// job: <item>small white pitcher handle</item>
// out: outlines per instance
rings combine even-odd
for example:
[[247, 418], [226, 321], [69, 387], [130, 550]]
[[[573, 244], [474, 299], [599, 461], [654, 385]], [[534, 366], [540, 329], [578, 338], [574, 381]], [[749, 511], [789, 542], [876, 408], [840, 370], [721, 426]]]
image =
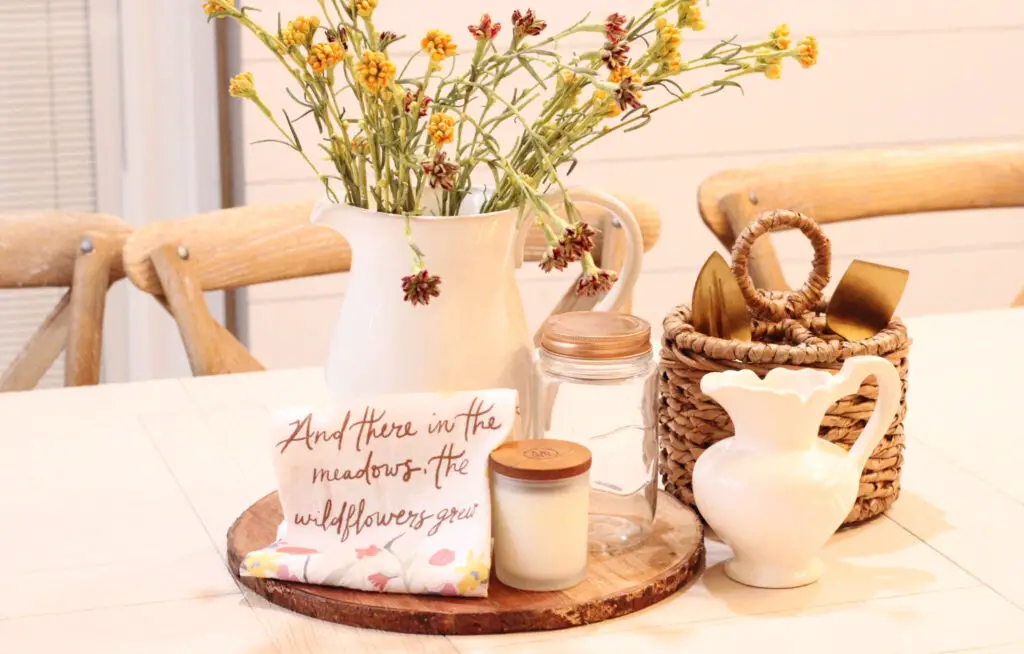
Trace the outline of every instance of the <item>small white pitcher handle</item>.
[[902, 383], [895, 367], [885, 359], [877, 356], [857, 356], [846, 360], [840, 371], [830, 382], [834, 400], [856, 393], [865, 379], [870, 376], [874, 376], [878, 384], [878, 394], [873, 412], [863, 431], [849, 452], [861, 471], [892, 423], [899, 408], [902, 396]]

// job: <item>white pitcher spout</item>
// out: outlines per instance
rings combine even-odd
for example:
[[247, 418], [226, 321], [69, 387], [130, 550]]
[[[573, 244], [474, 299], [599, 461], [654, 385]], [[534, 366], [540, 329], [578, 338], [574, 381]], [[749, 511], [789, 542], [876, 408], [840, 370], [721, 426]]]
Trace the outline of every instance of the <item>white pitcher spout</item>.
[[331, 201], [325, 197], [316, 203], [311, 213], [310, 220], [312, 224], [320, 225], [329, 227], [340, 233], [344, 233], [343, 227], [344, 221], [345, 211], [339, 209], [339, 205]]

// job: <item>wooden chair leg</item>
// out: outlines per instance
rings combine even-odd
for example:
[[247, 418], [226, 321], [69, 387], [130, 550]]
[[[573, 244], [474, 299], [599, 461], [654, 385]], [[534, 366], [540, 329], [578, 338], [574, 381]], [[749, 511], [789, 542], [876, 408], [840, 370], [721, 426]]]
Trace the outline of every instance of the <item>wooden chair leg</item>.
[[71, 292], [69, 289], [56, 305], [30, 340], [0, 378], [0, 391], [9, 391], [30, 390], [36, 385], [58, 357], [65, 346], [70, 328], [71, 319], [69, 307], [71, 302]]
[[74, 265], [70, 305], [70, 331], [68, 338], [65, 365], [65, 386], [95, 385], [100, 382], [103, 325], [106, 295], [109, 288], [111, 265], [114, 257], [121, 254], [111, 244], [99, 238], [92, 238], [93, 249], [87, 252], [79, 252]]
[[189, 273], [186, 261], [181, 260], [176, 247], [168, 244], [153, 251], [151, 258], [163, 289], [166, 306], [178, 325], [193, 374], [204, 375], [259, 371], [265, 369], [232, 334], [215, 320], [207, 307], [202, 289]]

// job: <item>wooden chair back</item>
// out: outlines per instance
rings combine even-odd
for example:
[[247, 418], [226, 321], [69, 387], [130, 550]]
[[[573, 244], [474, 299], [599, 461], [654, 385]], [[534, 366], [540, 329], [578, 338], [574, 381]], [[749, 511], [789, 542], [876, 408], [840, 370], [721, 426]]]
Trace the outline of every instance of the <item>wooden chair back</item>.
[[[736, 238], [751, 221], [766, 210], [788, 208], [809, 215], [821, 224], [891, 215], [984, 208], [1024, 207], [1024, 142], [997, 144], [964, 144], [892, 149], [867, 150], [818, 156], [755, 168], [725, 171], [708, 178], [700, 187], [698, 195], [699, 210], [705, 223], [725, 247], [731, 248]], [[789, 290], [770, 239], [762, 236], [754, 245], [750, 262], [751, 277], [758, 287], [774, 290]], [[1024, 304], [1023, 290], [1016, 302]]]
[[0, 377], [0, 391], [27, 390], [33, 388], [65, 348], [65, 386], [99, 384], [101, 365], [103, 323], [106, 296], [109, 286], [124, 276], [120, 250], [132, 231], [128, 224], [112, 216], [84, 213], [45, 212], [41, 213], [0, 213], [0, 288], [69, 287], [66, 292], [30, 340]]
[[[171, 314], [178, 325], [193, 374], [197, 376], [263, 370], [262, 366], [233, 334], [214, 319], [202, 296], [205, 291], [233, 289], [256, 284], [350, 270], [352, 255], [348, 242], [342, 236], [309, 223], [313, 203], [297, 203], [241, 207], [151, 224], [137, 231], [124, 247], [124, 265], [127, 276], [140, 289], [155, 296]], [[603, 266], [621, 268], [624, 250], [621, 231], [603, 211], [581, 206], [585, 220], [600, 224], [599, 237], [605, 235], [594, 249]], [[646, 250], [653, 246], [660, 233], [660, 220], [652, 204], [620, 196], [640, 222]], [[526, 260], [539, 261], [546, 250], [542, 234], [537, 229], [530, 233], [526, 248]], [[569, 293], [560, 304], [561, 310], [586, 308], [597, 302], [592, 298], [569, 298]]]

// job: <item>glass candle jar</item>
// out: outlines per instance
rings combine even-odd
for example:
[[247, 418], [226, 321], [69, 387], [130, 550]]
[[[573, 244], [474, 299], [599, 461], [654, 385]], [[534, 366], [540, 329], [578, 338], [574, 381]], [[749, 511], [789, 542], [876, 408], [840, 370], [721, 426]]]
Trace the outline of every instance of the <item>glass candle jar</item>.
[[590, 453], [584, 446], [564, 441], [535, 439], [507, 443], [496, 449], [490, 456], [495, 571], [499, 580], [507, 586], [528, 591], [551, 591], [569, 588], [580, 582], [586, 574], [588, 519]]
[[658, 442], [656, 420], [656, 366], [653, 361], [649, 323], [635, 316], [598, 312], [572, 312], [550, 317], [543, 326], [538, 364], [538, 398], [534, 433], [543, 438], [558, 438], [582, 444], [592, 451], [589, 541], [591, 551], [615, 553], [630, 549], [644, 542], [652, 534], [657, 500]]

